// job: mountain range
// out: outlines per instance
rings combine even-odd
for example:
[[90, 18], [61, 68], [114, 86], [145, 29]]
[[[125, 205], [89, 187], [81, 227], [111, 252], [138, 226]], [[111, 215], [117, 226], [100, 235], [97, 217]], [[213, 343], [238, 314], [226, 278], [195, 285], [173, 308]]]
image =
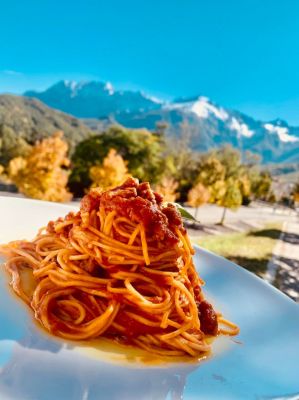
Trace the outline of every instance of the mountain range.
[[161, 122], [166, 123], [166, 133], [170, 136], [179, 136], [183, 128], [190, 138], [190, 145], [194, 150], [203, 151], [228, 143], [243, 151], [249, 150], [260, 155], [263, 163], [286, 163], [299, 162], [299, 127], [291, 127], [284, 121], [279, 119], [272, 121], [260, 121], [238, 111], [229, 109], [216, 104], [205, 96], [199, 96], [192, 98], [182, 98], [169, 102], [154, 98], [140, 91], [117, 90], [109, 83], [98, 82], [94, 81], [86, 82], [60, 81], [43, 92], [29, 91], [25, 92], [24, 96], [38, 99], [53, 108], [80, 118], [84, 123], [95, 129], [105, 123], [118, 123], [131, 128], [147, 128], [154, 131]]
[[79, 118], [95, 118], [104, 119], [112, 115], [116, 115], [122, 113], [141, 112], [159, 108], [162, 103], [147, 96], [143, 93], [138, 91], [116, 91], [110, 83], [106, 83], [94, 81], [86, 82], [78, 82], [64, 80], [55, 84], [43, 92], [28, 91], [24, 93], [25, 96], [37, 98], [49, 106], [73, 115]]

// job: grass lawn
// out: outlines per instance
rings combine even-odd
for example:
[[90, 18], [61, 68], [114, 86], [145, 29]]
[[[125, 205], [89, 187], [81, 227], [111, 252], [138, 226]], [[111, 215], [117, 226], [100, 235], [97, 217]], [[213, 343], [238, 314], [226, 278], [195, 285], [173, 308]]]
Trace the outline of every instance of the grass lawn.
[[246, 232], [205, 237], [195, 240], [195, 243], [240, 265], [262, 277], [266, 271], [268, 262], [271, 258], [273, 249], [281, 233], [281, 228], [282, 224], [276, 223], [266, 225], [263, 229]]

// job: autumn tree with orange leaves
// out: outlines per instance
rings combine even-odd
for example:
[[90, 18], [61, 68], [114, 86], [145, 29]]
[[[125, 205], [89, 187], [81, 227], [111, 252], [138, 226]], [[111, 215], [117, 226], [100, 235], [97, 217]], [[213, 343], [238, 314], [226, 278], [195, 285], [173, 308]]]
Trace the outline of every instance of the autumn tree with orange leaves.
[[91, 167], [89, 172], [90, 178], [93, 182], [91, 187], [99, 187], [103, 190], [107, 190], [124, 182], [129, 175], [127, 167], [127, 162], [119, 155], [115, 149], [110, 149], [108, 155], [104, 159], [102, 165], [96, 165]]
[[299, 182], [296, 184], [295, 185], [292, 192], [294, 203], [297, 204], [295, 203], [299, 204]]
[[163, 195], [164, 201], [169, 202], [175, 202], [178, 197], [179, 197], [179, 193], [177, 192], [178, 186], [178, 182], [174, 179], [170, 177], [164, 177], [159, 184], [156, 185], [155, 190], [157, 192], [162, 195]]
[[52, 136], [36, 143], [25, 157], [18, 157], [14, 158], [9, 162], [8, 171], [8, 178], [17, 186], [19, 191], [28, 197], [43, 200], [61, 202], [70, 200], [72, 197], [71, 193], [67, 190], [68, 173], [67, 168], [70, 163], [67, 157], [68, 147], [67, 143], [63, 139], [63, 132], [57, 132]]
[[5, 170], [4, 166], [0, 164], [0, 180], [2, 180], [5, 175]]
[[189, 190], [188, 195], [188, 204], [191, 206], [196, 208], [195, 215], [195, 219], [197, 219], [198, 209], [201, 206], [207, 203], [209, 200], [211, 196], [210, 192], [203, 184], [199, 182], [194, 187]]

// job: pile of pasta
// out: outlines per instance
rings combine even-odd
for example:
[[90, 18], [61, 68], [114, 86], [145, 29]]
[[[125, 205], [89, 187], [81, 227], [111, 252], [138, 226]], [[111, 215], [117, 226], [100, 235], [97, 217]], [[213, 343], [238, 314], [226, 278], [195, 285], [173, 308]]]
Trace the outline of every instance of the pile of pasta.
[[[180, 215], [175, 206], [164, 202], [162, 196], [152, 191], [148, 183], [139, 183], [137, 179], [129, 178], [120, 186], [104, 192], [99, 189], [92, 189], [81, 201], [80, 210], [76, 213], [70, 213], [64, 218], [49, 222], [46, 228], [41, 229], [33, 241], [17, 241], [1, 246], [1, 253], [8, 257], [5, 266], [11, 277], [11, 284], [14, 290], [32, 309], [36, 318], [48, 332], [63, 338], [73, 340], [87, 340], [103, 336], [165, 356], [178, 356], [187, 355], [195, 357], [210, 350], [210, 338], [221, 333], [232, 335], [238, 334], [238, 327], [215, 312], [212, 306], [205, 299], [201, 288], [204, 283], [195, 270], [192, 258], [194, 252]], [[32, 292], [25, 291], [22, 272], [26, 269], [32, 271], [34, 282]]]

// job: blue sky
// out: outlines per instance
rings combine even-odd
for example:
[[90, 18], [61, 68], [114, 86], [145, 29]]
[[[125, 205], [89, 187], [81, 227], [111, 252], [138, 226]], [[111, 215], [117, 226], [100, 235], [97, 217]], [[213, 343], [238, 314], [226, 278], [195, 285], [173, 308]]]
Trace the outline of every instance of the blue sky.
[[265, 120], [281, 117], [293, 124], [299, 124], [299, 1], [295, 0], [139, 0], [90, 1], [44, 0], [8, 1], [0, 0], [1, 7], [0, 42], [0, 92], [11, 92], [20, 93], [27, 89], [43, 89], [59, 79], [98, 79], [111, 81], [115, 87], [139, 89], [167, 99], [182, 96], [204, 95], [224, 106], [238, 109], [258, 118]]

